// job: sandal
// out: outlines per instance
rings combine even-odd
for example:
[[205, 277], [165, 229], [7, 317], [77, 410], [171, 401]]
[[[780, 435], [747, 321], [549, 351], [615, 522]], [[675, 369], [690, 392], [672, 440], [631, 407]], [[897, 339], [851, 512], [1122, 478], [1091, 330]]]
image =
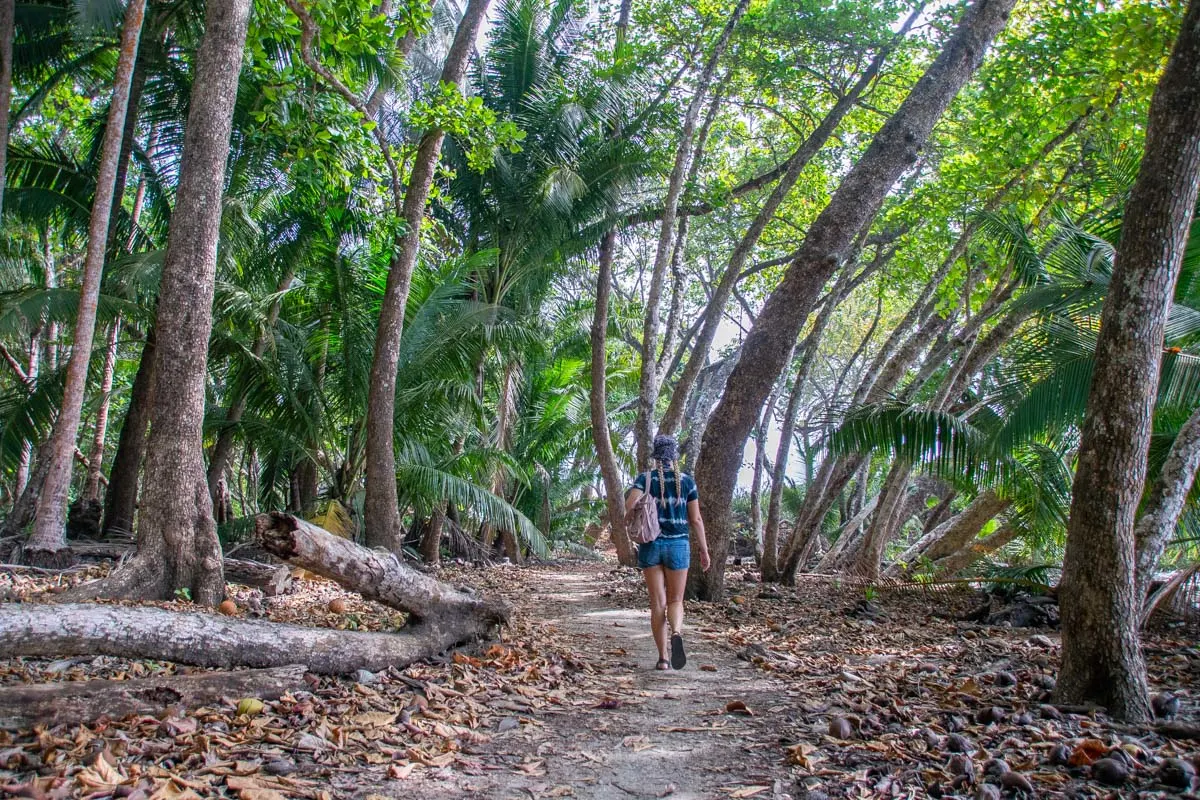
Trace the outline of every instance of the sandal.
[[667, 670], [671, 668], [670, 664], [666, 658], [660, 658], [656, 664], [655, 669], [661, 671]]
[[684, 649], [683, 639], [679, 633], [673, 633], [671, 637], [671, 666], [677, 670], [682, 669], [686, 663], [686, 655]]

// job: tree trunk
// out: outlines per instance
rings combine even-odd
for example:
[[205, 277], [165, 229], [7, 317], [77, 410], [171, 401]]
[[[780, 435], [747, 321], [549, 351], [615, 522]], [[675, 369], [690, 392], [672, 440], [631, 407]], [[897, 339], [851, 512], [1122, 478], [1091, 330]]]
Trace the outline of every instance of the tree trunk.
[[614, 230], [604, 234], [600, 245], [596, 303], [591, 329], [591, 359], [589, 404], [593, 440], [605, 489], [605, 498], [610, 533], [620, 564], [633, 567], [637, 561], [624, 524], [624, 488], [619, 467], [613, 449], [607, 414], [606, 369], [606, 343], [611, 289], [612, 267], [616, 236]]
[[0, 0], [0, 214], [2, 214], [6, 168], [6, 161], [9, 133], [9, 110], [10, 112], [13, 69], [13, 44], [15, 29], [15, 0]]
[[108, 418], [111, 401], [116, 358], [119, 339], [120, 317], [112, 323], [106, 347], [102, 378], [100, 405], [98, 409], [89, 456], [89, 464], [83, 496], [84, 501], [98, 503], [102, 464], [104, 457]]
[[440, 560], [440, 548], [446, 515], [444, 502], [441, 507], [435, 510], [427, 526], [423, 532], [420, 544], [420, 552], [423, 562], [431, 565], [438, 564]]
[[52, 728], [57, 726], [85, 724], [104, 716], [115, 721], [133, 715], [161, 718], [168, 712], [175, 714], [202, 706], [219, 706], [233, 699], [248, 697], [264, 701], [276, 700], [286, 693], [305, 689], [303, 664], [262, 670], [224, 671], [117, 680], [60, 681], [31, 685], [19, 685], [0, 688], [0, 730], [27, 730], [36, 725]]
[[90, 220], [79, 304], [62, 402], [51, 436], [53, 443], [49, 464], [35, 514], [34, 528], [25, 549], [28, 563], [58, 560], [56, 553], [66, 548], [65, 527], [74, 454], [86, 388], [88, 368], [93, 342], [100, 285], [107, 249], [107, 239], [131, 80], [144, 16], [145, 0], [131, 0], [126, 9], [112, 97], [101, 152]]
[[828, 205], [807, 230], [804, 242], [778, 288], [771, 294], [746, 339], [740, 357], [706, 433], [696, 477], [711, 521], [710, 550], [714, 567], [707, 573], [696, 572], [689, 576], [690, 593], [706, 599], [717, 599], [723, 589], [725, 560], [731, 527], [731, 499], [741, 461], [741, 451], [759, 410], [774, 383], [820, 289], [840, 265], [860, 233], [871, 224], [888, 192], [903, 172], [915, 162], [935, 123], [981, 62], [988, 45], [1004, 27], [1015, 0], [978, 0], [967, 10], [957, 30], [893, 116], [884, 124], [859, 162], [849, 171]]
[[738, 242], [703, 314], [703, 323], [695, 347], [674, 390], [667, 410], [664, 414], [661, 428], [665, 433], [674, 434], [682, 422], [688, 399], [714, 340], [728, 301], [764, 231], [808, 164], [823, 147], [848, 112], [855, 107], [862, 95], [878, 75], [893, 47], [905, 37], [925, 4], [921, 4], [907, 19], [891, 44], [877, 54], [852, 89], [840, 99], [785, 163], [782, 177]]
[[1141, 722], [1150, 719], [1146, 673], [1138, 636], [1142, 598], [1137, 596], [1134, 520], [1143, 489], [1152, 415], [1157, 391], [1165, 323], [1176, 284], [1200, 182], [1200, 0], [1190, 0], [1178, 38], [1151, 103], [1144, 156], [1125, 210], [1120, 246], [1100, 322], [1093, 378], [1081, 437], [1060, 591], [1063, 650], [1057, 693], [1061, 702], [1103, 704], [1115, 718]]
[[294, 565], [335, 581], [367, 598], [408, 613], [411, 621], [441, 631], [453, 630], [455, 635], [480, 634], [507, 618], [508, 610], [502, 603], [481, 598], [471, 590], [453, 587], [404, 565], [392, 554], [370, 550], [291, 515], [273, 513], [255, 518], [256, 535], [267, 552]]
[[1178, 432], [1168, 453], [1157, 481], [1134, 528], [1136, 548], [1136, 587], [1135, 596], [1144, 606], [1150, 584], [1166, 546], [1177, 529], [1178, 522], [1200, 464], [1200, 408], [1196, 408]]
[[994, 490], [989, 489], [982, 492], [970, 502], [964, 510], [924, 535], [898, 558], [889, 573], [895, 574], [904, 569], [905, 565], [912, 566], [918, 559], [936, 561], [951, 556], [970, 544], [988, 522], [1006, 509], [1012, 502], [998, 496]]
[[694, 94], [685, 114], [664, 203], [657, 246], [648, 286], [642, 341], [642, 358], [635, 430], [637, 469], [649, 469], [654, 426], [654, 411], [660, 388], [657, 370], [657, 342], [662, 285], [671, 255], [679, 203], [692, 154], [692, 145], [700, 112], [718, 63], [723, 56], [736, 27], [749, 5], [749, 0], [738, 0], [699, 76]]
[[375, 671], [404, 666], [433, 656], [458, 643], [429, 630], [416, 629], [412, 634], [346, 631], [232, 618], [210, 613], [182, 613], [151, 607], [64, 603], [52, 605], [0, 604], [0, 651], [16, 656], [35, 656], [45, 658], [104, 655], [122, 658], [163, 660], [198, 666], [227, 669], [237, 666], [268, 668], [292, 665], [301, 654], [309, 671], [320, 674], [348, 674], [360, 669]]
[[185, 133], [176, 204], [172, 216], [159, 290], [154, 365], [154, 396], [145, 467], [146, 489], [138, 518], [138, 555], [96, 586], [93, 591], [136, 599], [171, 599], [178, 590], [186, 590], [197, 604], [216, 605], [225, 594], [221, 555], [203, 460], [205, 368], [212, 325], [212, 305], [226, 163], [249, 11], [249, 0], [210, 0], [206, 7], [205, 31], [197, 59], [196, 76]]
[[[445, 133], [440, 127], [425, 131], [417, 147], [402, 210], [403, 226], [395, 244], [379, 317], [368, 398], [366, 425], [366, 495], [364, 505], [364, 521], [368, 545], [400, 553], [403, 536], [396, 483], [396, 467], [394, 447], [394, 422], [397, 370], [404, 317], [411, 280], [419, 252], [422, 224]], [[469, 0], [442, 69], [440, 82], [460, 88], [479, 27], [485, 15], [490, 0]]]
[[153, 403], [153, 395], [156, 331], [152, 326], [146, 334], [138, 367], [130, 393], [130, 398], [110, 470], [110, 481], [105, 498], [105, 510], [102, 528], [105, 534], [133, 532], [142, 462], [144, 457], [149, 416]]
[[979, 540], [970, 541], [956, 552], [939, 559], [933, 564], [934, 578], [950, 578], [966, 569], [983, 557], [1000, 549], [1013, 541], [1021, 535], [1020, 529], [1013, 525], [1007, 523], [990, 535]]

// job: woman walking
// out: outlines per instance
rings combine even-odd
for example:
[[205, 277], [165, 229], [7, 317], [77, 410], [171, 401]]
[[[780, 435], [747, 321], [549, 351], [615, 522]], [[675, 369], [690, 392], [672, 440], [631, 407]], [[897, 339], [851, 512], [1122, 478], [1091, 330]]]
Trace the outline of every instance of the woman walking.
[[626, 513], [630, 511], [642, 495], [648, 492], [656, 501], [661, 534], [654, 541], [638, 545], [638, 560], [649, 593], [652, 631], [659, 654], [656, 670], [681, 669], [687, 662], [680, 633], [683, 619], [683, 599], [690, 559], [690, 535], [696, 535], [703, 572], [710, 568], [710, 560], [695, 482], [692, 476], [675, 469], [679, 445], [672, 436], [658, 435], [653, 442], [654, 470], [637, 476], [626, 498]]

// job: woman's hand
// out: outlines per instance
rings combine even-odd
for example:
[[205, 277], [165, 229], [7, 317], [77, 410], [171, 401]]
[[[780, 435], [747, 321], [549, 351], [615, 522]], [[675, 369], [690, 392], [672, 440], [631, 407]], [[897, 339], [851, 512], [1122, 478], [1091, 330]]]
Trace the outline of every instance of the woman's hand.
[[711, 559], [707, 548], [703, 548], [700, 553], [701, 567], [703, 572], [707, 572], [711, 566]]

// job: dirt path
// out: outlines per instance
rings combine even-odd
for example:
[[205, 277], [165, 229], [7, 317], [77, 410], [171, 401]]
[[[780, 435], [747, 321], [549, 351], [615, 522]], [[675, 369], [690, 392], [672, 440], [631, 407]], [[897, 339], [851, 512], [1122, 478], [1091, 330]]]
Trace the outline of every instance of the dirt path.
[[[787, 786], [779, 741], [779, 719], [766, 723], [786, 702], [785, 687], [714, 644], [715, 633], [685, 624], [689, 664], [681, 671], [654, 671], [656, 657], [647, 610], [624, 608], [605, 595], [605, 584], [612, 581], [611, 566], [561, 572], [541, 571], [533, 582], [536, 593], [531, 599], [544, 605], [544, 626], [562, 644], [568, 645], [592, 678], [569, 708], [533, 714], [476, 751], [486, 768], [470, 775], [460, 769], [432, 770], [420, 776], [421, 794], [442, 797], [480, 796], [501, 798], [582, 797], [598, 799], [648, 797], [694, 798], [783, 797]], [[728, 704], [741, 702], [753, 715], [725, 711]], [[405, 796], [417, 788], [409, 781]]]

